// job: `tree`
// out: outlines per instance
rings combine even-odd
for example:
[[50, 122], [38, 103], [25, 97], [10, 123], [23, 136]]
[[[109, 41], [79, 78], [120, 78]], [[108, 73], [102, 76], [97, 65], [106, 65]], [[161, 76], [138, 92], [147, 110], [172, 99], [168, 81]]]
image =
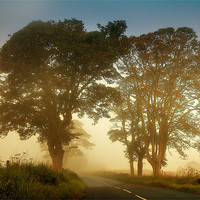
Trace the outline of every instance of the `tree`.
[[86, 114], [96, 120], [101, 117], [108, 117], [108, 109], [115, 93], [112, 88], [99, 83], [100, 79], [112, 84], [113, 77], [117, 77], [117, 72], [113, 64], [122, 52], [122, 48], [118, 51], [118, 47], [122, 47], [123, 42], [126, 38], [123, 34], [126, 28], [126, 23], [122, 21], [109, 22], [119, 34], [113, 36], [111, 31], [106, 27], [101, 26], [100, 31], [87, 32], [84, 28], [82, 21], [73, 19], [56, 22], [52, 21], [45, 22], [39, 21], [32, 22], [24, 28], [13, 34], [12, 36], [2, 48], [0, 54], [0, 71], [5, 74], [5, 79], [1, 82], [0, 117], [0, 131], [2, 137], [7, 135], [9, 131], [17, 131], [22, 139], [27, 139], [38, 132], [40, 141], [47, 141], [48, 148], [53, 164], [54, 169], [61, 169], [64, 155], [63, 145], [68, 145], [73, 138], [73, 134], [69, 131], [73, 113], [77, 113], [80, 117]]
[[122, 74], [127, 79], [126, 84], [129, 89], [131, 104], [137, 107], [137, 115], [142, 133], [144, 137], [147, 160], [151, 165], [155, 176], [159, 175], [162, 164], [166, 160], [165, 155], [167, 148], [175, 148], [181, 156], [185, 157], [184, 149], [186, 149], [193, 145], [192, 139], [199, 134], [199, 117], [195, 111], [199, 110], [199, 91], [196, 86], [196, 81], [199, 77], [199, 65], [197, 65], [199, 46], [196, 35], [192, 29], [185, 27], [176, 29], [170, 28], [160, 29], [156, 32], [143, 35], [137, 38], [132, 36], [130, 52], [118, 62], [118, 67]]
[[126, 146], [125, 155], [129, 160], [130, 166], [130, 175], [134, 177], [134, 167], [133, 162], [137, 160], [138, 164], [137, 168], [138, 176], [142, 176], [143, 163], [143, 159], [145, 155], [145, 152], [144, 137], [142, 133], [137, 114], [137, 107], [136, 105], [132, 105], [130, 101], [130, 95], [127, 90], [127, 85], [123, 85], [121, 81], [119, 88], [121, 96], [121, 103], [116, 106], [113, 110], [116, 116], [110, 120], [113, 122], [115, 122], [115, 126], [108, 133], [109, 137], [113, 142], [118, 141], [122, 143], [122, 144]]
[[[133, 176], [134, 176], [134, 167], [133, 163], [135, 160], [136, 159], [134, 155], [133, 148], [133, 137], [131, 137], [131, 141], [128, 140], [128, 138], [130, 135], [126, 129], [126, 125], [127, 115], [126, 110], [125, 112], [122, 108], [118, 108], [116, 109], [115, 110], [115, 114], [117, 114], [117, 116], [116, 117], [111, 119], [111, 121], [113, 121], [116, 123], [114, 128], [109, 131], [108, 134], [111, 141], [114, 142], [118, 141], [122, 143], [122, 144], [126, 146], [125, 155], [128, 158], [130, 166], [130, 175]], [[120, 123], [120, 125], [117, 124]]]
[[[91, 148], [95, 145], [89, 141], [89, 139], [91, 136], [83, 129], [83, 125], [80, 121], [76, 120], [72, 120], [72, 124], [70, 127], [70, 131], [74, 136], [75, 137], [71, 140], [69, 145], [63, 146], [64, 151], [63, 162], [63, 166], [66, 167], [67, 167], [68, 159], [74, 156], [83, 156], [84, 154], [82, 150], [83, 149], [88, 149], [86, 150], [93, 149]], [[50, 154], [49, 156], [48, 148], [46, 142], [42, 142], [44, 143], [41, 143], [41, 147], [42, 151], [45, 151], [46, 153], [44, 157], [48, 160], [50, 159]]]

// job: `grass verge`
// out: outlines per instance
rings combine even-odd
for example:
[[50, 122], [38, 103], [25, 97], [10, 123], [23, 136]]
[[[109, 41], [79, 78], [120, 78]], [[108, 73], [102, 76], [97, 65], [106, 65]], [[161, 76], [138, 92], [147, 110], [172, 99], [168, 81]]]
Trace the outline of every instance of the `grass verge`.
[[105, 172], [97, 172], [96, 175], [101, 176], [112, 179], [120, 181], [131, 184], [140, 184], [149, 186], [162, 187], [179, 191], [189, 192], [191, 193], [200, 194], [200, 177], [179, 176], [175, 176], [163, 175], [159, 177], [148, 176], [138, 177], [137, 176], [133, 177], [132, 177], [128, 174], [123, 173]]
[[5, 168], [0, 168], [0, 199], [81, 199], [84, 197], [86, 188], [82, 180], [74, 173], [68, 170], [64, 170], [60, 172], [55, 171], [41, 164], [37, 165], [29, 164], [20, 166], [15, 164]]

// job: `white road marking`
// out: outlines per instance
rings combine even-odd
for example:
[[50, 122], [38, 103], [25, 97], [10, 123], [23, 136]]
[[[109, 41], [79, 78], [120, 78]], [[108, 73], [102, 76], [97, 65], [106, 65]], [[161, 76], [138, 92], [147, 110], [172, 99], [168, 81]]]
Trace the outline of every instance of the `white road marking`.
[[113, 188], [121, 190], [120, 189], [122, 188], [109, 184], [108, 184], [104, 182], [102, 182], [103, 184]]
[[102, 182], [103, 184], [116, 189], [121, 190], [122, 190], [128, 193], [133, 193], [128, 190], [124, 189], [123, 189], [119, 187], [109, 184], [108, 184], [104, 182]]
[[116, 186], [112, 186], [113, 188], [118, 189], [120, 190], [121, 188]]
[[130, 191], [125, 189], [121, 189], [124, 191], [128, 193], [133, 193]]
[[[103, 181], [99, 181], [102, 183], [103, 183], [103, 184], [116, 189], [125, 191], [126, 192], [131, 194], [132, 192], [128, 190], [124, 189], [121, 188], [107, 183]], [[146, 200], [145, 198], [144, 200]], [[97, 178], [97, 180], [98, 180], [98, 179]]]
[[148, 200], [138, 195], [134, 195], [137, 197], [143, 200]]

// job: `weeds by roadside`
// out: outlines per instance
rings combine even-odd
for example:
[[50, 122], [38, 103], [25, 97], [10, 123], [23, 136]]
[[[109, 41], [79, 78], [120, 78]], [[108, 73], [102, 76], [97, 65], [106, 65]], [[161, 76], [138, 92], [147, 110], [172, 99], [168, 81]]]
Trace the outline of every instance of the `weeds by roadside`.
[[132, 184], [141, 184], [146, 185], [159, 187], [163, 187], [180, 191], [190, 192], [193, 193], [200, 194], [200, 172], [197, 170], [190, 168], [186, 168], [176, 174], [170, 174], [164, 173], [159, 177], [148, 176], [136, 177], [138, 176], [133, 177], [129, 176], [129, 174], [124, 173], [104, 172], [100, 172], [96, 173], [96, 175], [105, 177]]
[[68, 170], [63, 170], [62, 172], [58, 172], [51, 169], [42, 164], [38, 165], [30, 164], [26, 164], [20, 165], [19, 169], [19, 164], [15, 163], [6, 168], [1, 166], [0, 170], [0, 199], [80, 199], [83, 197], [85, 190], [85, 186], [83, 182], [79, 179], [77, 175], [72, 172]]

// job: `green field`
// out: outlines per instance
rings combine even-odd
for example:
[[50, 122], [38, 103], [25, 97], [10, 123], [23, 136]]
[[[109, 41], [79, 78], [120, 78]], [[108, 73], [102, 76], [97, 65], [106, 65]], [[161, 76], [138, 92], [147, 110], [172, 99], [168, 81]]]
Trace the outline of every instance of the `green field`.
[[18, 166], [17, 163], [6, 168], [0, 168], [0, 199], [80, 199], [84, 197], [86, 188], [84, 183], [79, 178], [76, 174], [68, 170], [64, 170], [61, 172], [55, 171], [41, 164], [37, 165], [30, 164]]
[[191, 170], [188, 170], [188, 172], [184, 174], [171, 175], [167, 174], [163, 175], [159, 177], [148, 176], [136, 177], [138, 176], [132, 177], [128, 175], [130, 174], [124, 173], [104, 172], [97, 172], [96, 175], [105, 177], [131, 184], [141, 184], [150, 186], [163, 187], [180, 191], [183, 191], [193, 193], [200, 194], [200, 178], [199, 174], [195, 173], [191, 173]]

